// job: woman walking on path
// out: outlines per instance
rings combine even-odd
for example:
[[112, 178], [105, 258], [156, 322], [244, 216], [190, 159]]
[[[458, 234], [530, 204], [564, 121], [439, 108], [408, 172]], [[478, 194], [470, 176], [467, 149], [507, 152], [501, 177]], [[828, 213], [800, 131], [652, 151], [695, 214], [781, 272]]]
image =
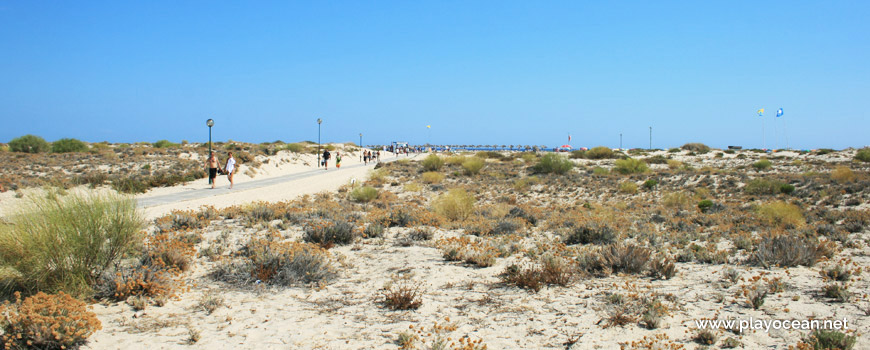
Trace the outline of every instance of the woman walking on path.
[[220, 163], [216, 157], [215, 157], [213, 152], [211, 152], [208, 159], [206, 161], [206, 170], [208, 171], [209, 181], [212, 184], [211, 188], [214, 189], [215, 187], [215, 182], [218, 170], [220, 166]]
[[228, 154], [228, 159], [225, 166], [224, 171], [227, 174], [230, 184], [229, 188], [232, 189], [234, 184], [234, 180], [233, 179], [236, 168], [236, 162], [231, 151]]
[[337, 169], [340, 168], [340, 164], [342, 159], [340, 154], [337, 150], [336, 155], [336, 167]]
[[322, 157], [325, 170], [328, 170], [328, 161], [330, 158], [330, 152], [326, 149], [325, 148]]

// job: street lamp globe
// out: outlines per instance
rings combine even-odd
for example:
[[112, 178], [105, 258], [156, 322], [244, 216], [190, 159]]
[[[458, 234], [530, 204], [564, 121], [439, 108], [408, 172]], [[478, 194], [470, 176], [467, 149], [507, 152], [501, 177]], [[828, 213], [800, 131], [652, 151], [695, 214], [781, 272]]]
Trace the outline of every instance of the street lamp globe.
[[207, 125], [208, 127], [212, 127], [214, 124], [214, 120], [212, 119], [208, 119], [207, 121]]
[[322, 123], [322, 119], [320, 118], [318, 118], [317, 121], [318, 124], [321, 124]]

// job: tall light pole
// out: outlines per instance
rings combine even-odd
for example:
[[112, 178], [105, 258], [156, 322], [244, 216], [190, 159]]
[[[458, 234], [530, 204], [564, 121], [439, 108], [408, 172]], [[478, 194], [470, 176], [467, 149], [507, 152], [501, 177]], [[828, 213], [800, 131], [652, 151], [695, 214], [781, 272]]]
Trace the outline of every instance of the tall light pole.
[[649, 130], [649, 148], [651, 151], [652, 147], [652, 128], [650, 125]]
[[620, 150], [622, 150], [623, 146], [623, 135], [624, 134], [620, 133]]
[[321, 127], [322, 119], [318, 117], [317, 121], [318, 125], [318, 144], [317, 161], [318, 167], [320, 167], [321, 161], [321, 155], [320, 151], [321, 147]]
[[364, 151], [362, 143], [362, 133], [359, 134], [360, 140], [360, 144], [359, 142], [360, 150], [360, 161], [362, 161], [363, 153]]
[[[214, 120], [212, 119], [208, 119], [206, 123], [209, 129], [209, 141], [208, 145], [209, 153], [209, 157], [211, 156], [212, 152], [212, 128], [214, 124]], [[212, 184], [213, 181], [212, 178], [209, 178], [209, 184]]]

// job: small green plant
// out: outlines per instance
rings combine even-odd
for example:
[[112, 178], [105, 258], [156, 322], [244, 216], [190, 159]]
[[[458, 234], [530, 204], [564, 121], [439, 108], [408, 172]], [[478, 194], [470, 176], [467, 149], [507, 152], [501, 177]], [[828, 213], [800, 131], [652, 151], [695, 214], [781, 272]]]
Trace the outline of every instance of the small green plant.
[[615, 161], [614, 171], [621, 174], [626, 174], [643, 173], [647, 172], [649, 168], [646, 162], [637, 159], [631, 158], [628, 158]]
[[422, 166], [425, 171], [437, 171], [443, 166], [444, 162], [440, 157], [434, 154], [430, 154], [430, 155], [426, 157], [423, 161], [421, 161]]
[[367, 203], [377, 198], [378, 196], [378, 190], [372, 187], [368, 186], [363, 186], [354, 189], [350, 192], [350, 196], [352, 200], [356, 202]]
[[754, 163], [752, 165], [757, 171], [761, 171], [766, 170], [771, 168], [772, 164], [768, 159], [764, 158], [763, 158], [758, 161]]
[[474, 175], [478, 174], [485, 164], [484, 160], [480, 158], [476, 157], [471, 157], [462, 162], [462, 167], [466, 175]]
[[697, 332], [694, 339], [697, 343], [704, 345], [712, 345], [718, 340], [718, 336], [714, 331], [707, 329], [702, 329]]
[[11, 140], [8, 145], [11, 151], [15, 152], [34, 153], [43, 153], [49, 151], [50, 147], [48, 143], [41, 137], [28, 134]]
[[859, 161], [866, 162], [870, 162], [870, 148], [862, 148], [856, 152], [854, 159]]
[[551, 153], [543, 156], [533, 168], [536, 173], [549, 174], [547, 173], [564, 174], [573, 168], [574, 164], [570, 160], [553, 153]]
[[653, 179], [647, 179], [643, 184], [644, 188], [645, 188], [648, 190], [653, 190], [658, 185], [658, 181]]
[[433, 205], [435, 212], [451, 220], [458, 221], [464, 220], [470, 216], [474, 209], [475, 200], [473, 196], [463, 189], [457, 188], [449, 189], [448, 193], [442, 195], [436, 199]]
[[777, 193], [781, 191], [782, 183], [775, 181], [765, 179], [761, 178], [757, 178], [749, 181], [744, 188], [744, 190], [747, 194], [754, 195], [772, 195]]
[[710, 200], [703, 200], [698, 203], [698, 208], [702, 211], [700, 212], [706, 213], [709, 209], [713, 207], [714, 203]]
[[834, 299], [835, 301], [844, 303], [849, 302], [852, 293], [848, 291], [848, 287], [844, 284], [838, 283], [832, 283], [827, 285], [823, 288], [823, 292], [826, 297]]
[[795, 186], [790, 184], [782, 184], [780, 187], [780, 192], [784, 194], [790, 194], [794, 192], [795, 188]]
[[602, 167], [597, 166], [592, 169], [592, 173], [595, 175], [609, 175], [610, 173], [611, 172], [607, 169]]
[[416, 310], [422, 305], [421, 290], [421, 285], [417, 283], [414, 283], [407, 281], [395, 283], [390, 283], [381, 290], [381, 301], [384, 306], [392, 310]]
[[846, 335], [845, 333], [835, 330], [822, 330], [814, 330], [810, 335], [803, 340], [803, 343], [810, 347], [806, 348], [798, 345], [798, 349], [814, 349], [825, 350], [829, 349], [834, 350], [849, 350], [853, 349], [857, 342], [857, 337], [853, 335]]
[[65, 138], [56, 141], [51, 144], [51, 151], [54, 153], [82, 152], [88, 151], [88, 146], [83, 142], [79, 140], [72, 138]]
[[303, 240], [308, 243], [315, 243], [325, 247], [330, 247], [334, 245], [344, 245], [352, 243], [357, 236], [353, 224], [347, 221], [339, 219], [328, 219], [324, 220], [315, 220], [307, 223], [304, 228]]
[[805, 226], [806, 221], [800, 208], [796, 205], [781, 201], [772, 202], [763, 204], [757, 207], [757, 213], [763, 218], [776, 225], [783, 226], [787, 228], [799, 228]]
[[306, 146], [300, 143], [290, 143], [292, 144], [288, 144], [284, 147], [289, 151], [295, 153], [302, 153], [306, 150]]

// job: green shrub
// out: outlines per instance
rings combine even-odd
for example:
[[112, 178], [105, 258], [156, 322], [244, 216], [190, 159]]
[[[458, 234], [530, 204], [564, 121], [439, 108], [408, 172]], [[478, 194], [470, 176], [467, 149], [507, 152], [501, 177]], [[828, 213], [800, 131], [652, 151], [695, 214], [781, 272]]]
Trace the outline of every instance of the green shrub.
[[614, 157], [614, 152], [610, 148], [602, 146], [597, 146], [587, 151], [585, 155], [587, 159], [609, 159]]
[[448, 193], [442, 195], [437, 198], [433, 204], [435, 212], [451, 220], [463, 220], [469, 217], [473, 211], [475, 201], [474, 197], [463, 189], [456, 188], [448, 191]]
[[856, 177], [854, 173], [850, 168], [843, 166], [837, 166], [831, 173], [831, 179], [835, 180], [836, 182], [841, 183], [853, 182]]
[[423, 183], [431, 184], [435, 184], [439, 183], [444, 179], [445, 175], [437, 172], [425, 172], [421, 175]]
[[698, 203], [698, 207], [701, 211], [702, 212], [706, 212], [711, 208], [713, 207], [713, 202], [710, 200], [703, 200]]
[[794, 186], [790, 184], [782, 184], [780, 187], [780, 192], [786, 194], [790, 194], [795, 191], [795, 186]]
[[610, 173], [611, 172], [607, 169], [602, 167], [595, 167], [592, 169], [592, 173], [595, 175], [609, 175]]
[[365, 203], [369, 202], [373, 200], [378, 197], [378, 192], [375, 188], [368, 186], [364, 186], [362, 187], [358, 187], [351, 191], [350, 196], [353, 201]]
[[295, 153], [302, 153], [305, 151], [306, 147], [305, 145], [298, 143], [290, 143], [292, 144], [287, 144], [285, 148], [289, 151]]
[[858, 150], [854, 158], [856, 160], [864, 162], [870, 162], [870, 148], [863, 148], [859, 150]]
[[768, 159], [764, 158], [762, 158], [762, 159], [754, 163], [753, 162], [753, 167], [758, 171], [766, 170], [770, 168], [771, 168], [772, 164]]
[[12, 225], [0, 225], [0, 269], [7, 270], [0, 282], [0, 290], [8, 295], [15, 291], [21, 291], [30, 294], [40, 291], [51, 292], [65, 291], [74, 295], [85, 296], [92, 292], [92, 287], [103, 271], [140, 246], [143, 241], [139, 231], [145, 226], [133, 198], [120, 195], [71, 194], [66, 196], [32, 197], [20, 208], [18, 214], [9, 218]]
[[443, 166], [444, 162], [440, 157], [434, 154], [431, 154], [425, 158], [421, 163], [425, 171], [437, 171]]
[[476, 153], [476, 156], [480, 158], [501, 160], [505, 158], [505, 157], [502, 153], [493, 151], [481, 151]]
[[684, 150], [687, 150], [692, 152], [701, 153], [701, 154], [706, 153], [710, 151], [710, 147], [702, 143], [687, 143], [680, 147]]
[[671, 148], [667, 150], [669, 151], [667, 152], [672, 153], [678, 153], [682, 150], [679, 148]]
[[686, 209], [690, 204], [691, 200], [690, 196], [683, 192], [674, 192], [666, 194], [662, 198], [662, 204], [667, 207], [671, 208]]
[[582, 150], [574, 150], [573, 152], [572, 150], [569, 157], [572, 159], [582, 159], [586, 158], [586, 152], [588, 151]]
[[569, 160], [558, 155], [558, 154], [551, 153], [543, 156], [533, 168], [536, 173], [548, 173], [565, 174], [573, 168], [574, 164]]
[[630, 158], [616, 160], [614, 170], [615, 171], [621, 174], [643, 173], [649, 170], [647, 163], [641, 160]]
[[28, 134], [11, 140], [8, 145], [11, 151], [15, 152], [34, 153], [41, 153], [49, 151], [50, 147], [48, 143], [41, 137]]
[[[857, 337], [853, 335], [846, 335], [846, 334], [836, 330], [822, 330], [814, 330], [804, 341], [810, 347], [807, 349], [822, 350], [826, 349], [849, 350], [853, 349], [857, 342]], [[799, 346], [798, 349], [805, 349]]]
[[304, 228], [303, 240], [307, 243], [315, 243], [325, 247], [329, 247], [333, 245], [344, 245], [352, 243], [356, 236], [353, 224], [345, 220], [333, 219], [328, 220], [316, 220], [307, 223]]
[[87, 145], [83, 142], [79, 140], [72, 138], [65, 138], [56, 141], [51, 144], [51, 151], [54, 153], [82, 152], [88, 151]]
[[760, 205], [757, 209], [758, 214], [762, 217], [777, 225], [788, 227], [800, 227], [804, 226], [806, 222], [801, 210], [798, 206], [781, 201], [772, 202]]
[[649, 179], [645, 181], [643, 185], [647, 190], [651, 190], [655, 188], [658, 184], [658, 181], [653, 179]]
[[749, 181], [745, 186], [744, 190], [747, 194], [754, 195], [770, 195], [775, 194], [781, 191], [782, 183], [775, 181], [758, 178]]
[[471, 157], [466, 160], [461, 164], [467, 176], [468, 175], [473, 175], [478, 174], [485, 164], [484, 160], [480, 158], [476, 157]]
[[628, 181], [626, 181], [619, 184], [619, 192], [622, 193], [630, 194], [634, 194], [638, 192], [638, 187], [634, 182]]
[[153, 147], [158, 148], [175, 148], [179, 147], [179, 144], [173, 143], [167, 140], [160, 140], [152, 144]]
[[755, 251], [749, 256], [749, 262], [754, 265], [766, 267], [776, 266], [785, 267], [791, 267], [801, 265], [809, 267], [813, 266], [817, 261], [823, 257], [823, 252], [816, 238], [806, 238], [794, 236], [782, 235], [774, 237], [767, 236], [757, 245]]
[[654, 156], [645, 158], [642, 160], [648, 164], [667, 164], [668, 159], [661, 155], [656, 155]]

